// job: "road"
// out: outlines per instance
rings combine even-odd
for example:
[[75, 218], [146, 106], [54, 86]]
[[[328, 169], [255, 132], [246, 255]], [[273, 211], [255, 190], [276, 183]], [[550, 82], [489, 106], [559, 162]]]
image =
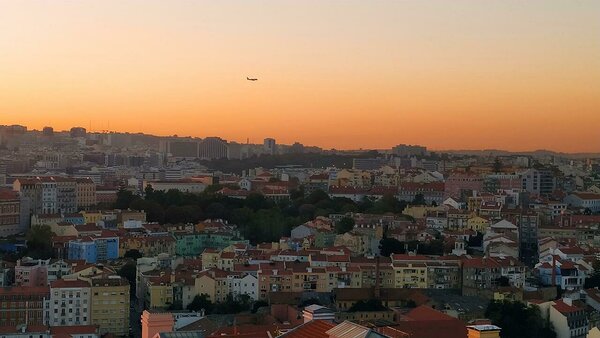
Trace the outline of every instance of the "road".
[[138, 304], [137, 300], [131, 300], [130, 311], [130, 326], [131, 330], [130, 333], [130, 337], [141, 337], [141, 324], [140, 319], [142, 310], [141, 309], [141, 304]]

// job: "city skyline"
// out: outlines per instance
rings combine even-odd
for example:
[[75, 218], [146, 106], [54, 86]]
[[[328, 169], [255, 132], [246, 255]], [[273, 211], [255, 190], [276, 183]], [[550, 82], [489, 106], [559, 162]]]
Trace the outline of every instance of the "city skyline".
[[596, 18], [600, 3], [592, 1], [569, 2], [553, 1], [495, 1], [491, 2], [463, 1], [383, 1], [367, 5], [360, 2], [320, 2], [266, 1], [260, 5], [238, 1], [217, 4], [201, 2], [60, 2], [44, 3], [21, 1], [0, 3], [0, 110], [0, 124], [24, 124], [39, 130], [48, 124], [59, 130], [78, 125], [95, 130], [110, 129], [121, 132], [141, 132], [158, 135], [218, 136], [238, 142], [273, 137], [283, 144], [296, 142], [336, 149], [385, 148], [401, 143], [423, 144], [433, 149], [504, 149], [512, 151], [547, 149], [564, 152], [600, 152], [596, 126], [600, 123], [600, 97], [596, 94], [600, 83], [600, 23]]

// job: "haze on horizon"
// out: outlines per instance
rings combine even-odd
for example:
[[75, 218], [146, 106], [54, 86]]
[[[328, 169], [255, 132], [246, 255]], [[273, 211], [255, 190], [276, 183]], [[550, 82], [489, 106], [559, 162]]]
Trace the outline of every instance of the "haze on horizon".
[[[546, 149], [567, 152], [600, 152], [600, 1], [429, 0], [413, 1], [206, 1], [0, 1], [0, 124], [22, 124], [38, 129], [48, 125], [63, 130], [76, 125], [101, 130], [127, 131], [162, 135], [219, 136], [235, 142], [273, 137], [280, 143], [299, 143], [337, 149], [388, 148], [399, 143], [423, 144], [433, 149], [502, 149], [516, 151]], [[258, 77], [256, 82], [246, 81], [246, 77]]]

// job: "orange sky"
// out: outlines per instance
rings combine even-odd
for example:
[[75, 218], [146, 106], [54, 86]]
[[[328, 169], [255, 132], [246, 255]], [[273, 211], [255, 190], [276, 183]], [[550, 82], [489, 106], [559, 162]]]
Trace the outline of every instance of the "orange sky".
[[[36, 129], [49, 125], [62, 130], [78, 124], [96, 130], [109, 129], [165, 135], [220, 136], [227, 140], [261, 142], [264, 137], [275, 137], [279, 143], [299, 142], [330, 148], [388, 148], [399, 143], [419, 143], [434, 149], [469, 149], [496, 148], [514, 150], [600, 151], [600, 1], [423, 0], [365, 1], [150, 1], [146, 0], [34, 1], [0, 1], [0, 124], [20, 123]], [[259, 77], [257, 82], [245, 81], [246, 75]]]

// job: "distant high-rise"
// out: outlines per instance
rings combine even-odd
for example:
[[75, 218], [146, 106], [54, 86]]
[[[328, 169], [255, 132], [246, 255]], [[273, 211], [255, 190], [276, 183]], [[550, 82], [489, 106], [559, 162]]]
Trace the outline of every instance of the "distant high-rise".
[[391, 149], [392, 154], [398, 156], [402, 157], [415, 156], [422, 156], [426, 155], [427, 149], [427, 148], [422, 146], [416, 145], [411, 145], [399, 144]]
[[51, 137], [49, 136], [53, 136], [54, 132], [54, 129], [51, 127], [48, 126], [44, 127], [42, 132], [44, 136]]
[[272, 138], [265, 138], [263, 143], [265, 152], [268, 154], [275, 154], [276, 152], [276, 140]]
[[74, 127], [70, 129], [70, 136], [74, 138], [79, 137], [85, 137], [87, 132], [87, 131], [85, 128], [81, 127]]
[[168, 152], [171, 156], [175, 157], [188, 158], [197, 158], [198, 156], [199, 142], [196, 140], [177, 139], [179, 140], [173, 140], [168, 142]]
[[207, 137], [200, 142], [199, 146], [198, 157], [202, 159], [206, 159], [208, 160], [226, 158], [228, 157], [228, 145], [226, 141], [218, 137]]

